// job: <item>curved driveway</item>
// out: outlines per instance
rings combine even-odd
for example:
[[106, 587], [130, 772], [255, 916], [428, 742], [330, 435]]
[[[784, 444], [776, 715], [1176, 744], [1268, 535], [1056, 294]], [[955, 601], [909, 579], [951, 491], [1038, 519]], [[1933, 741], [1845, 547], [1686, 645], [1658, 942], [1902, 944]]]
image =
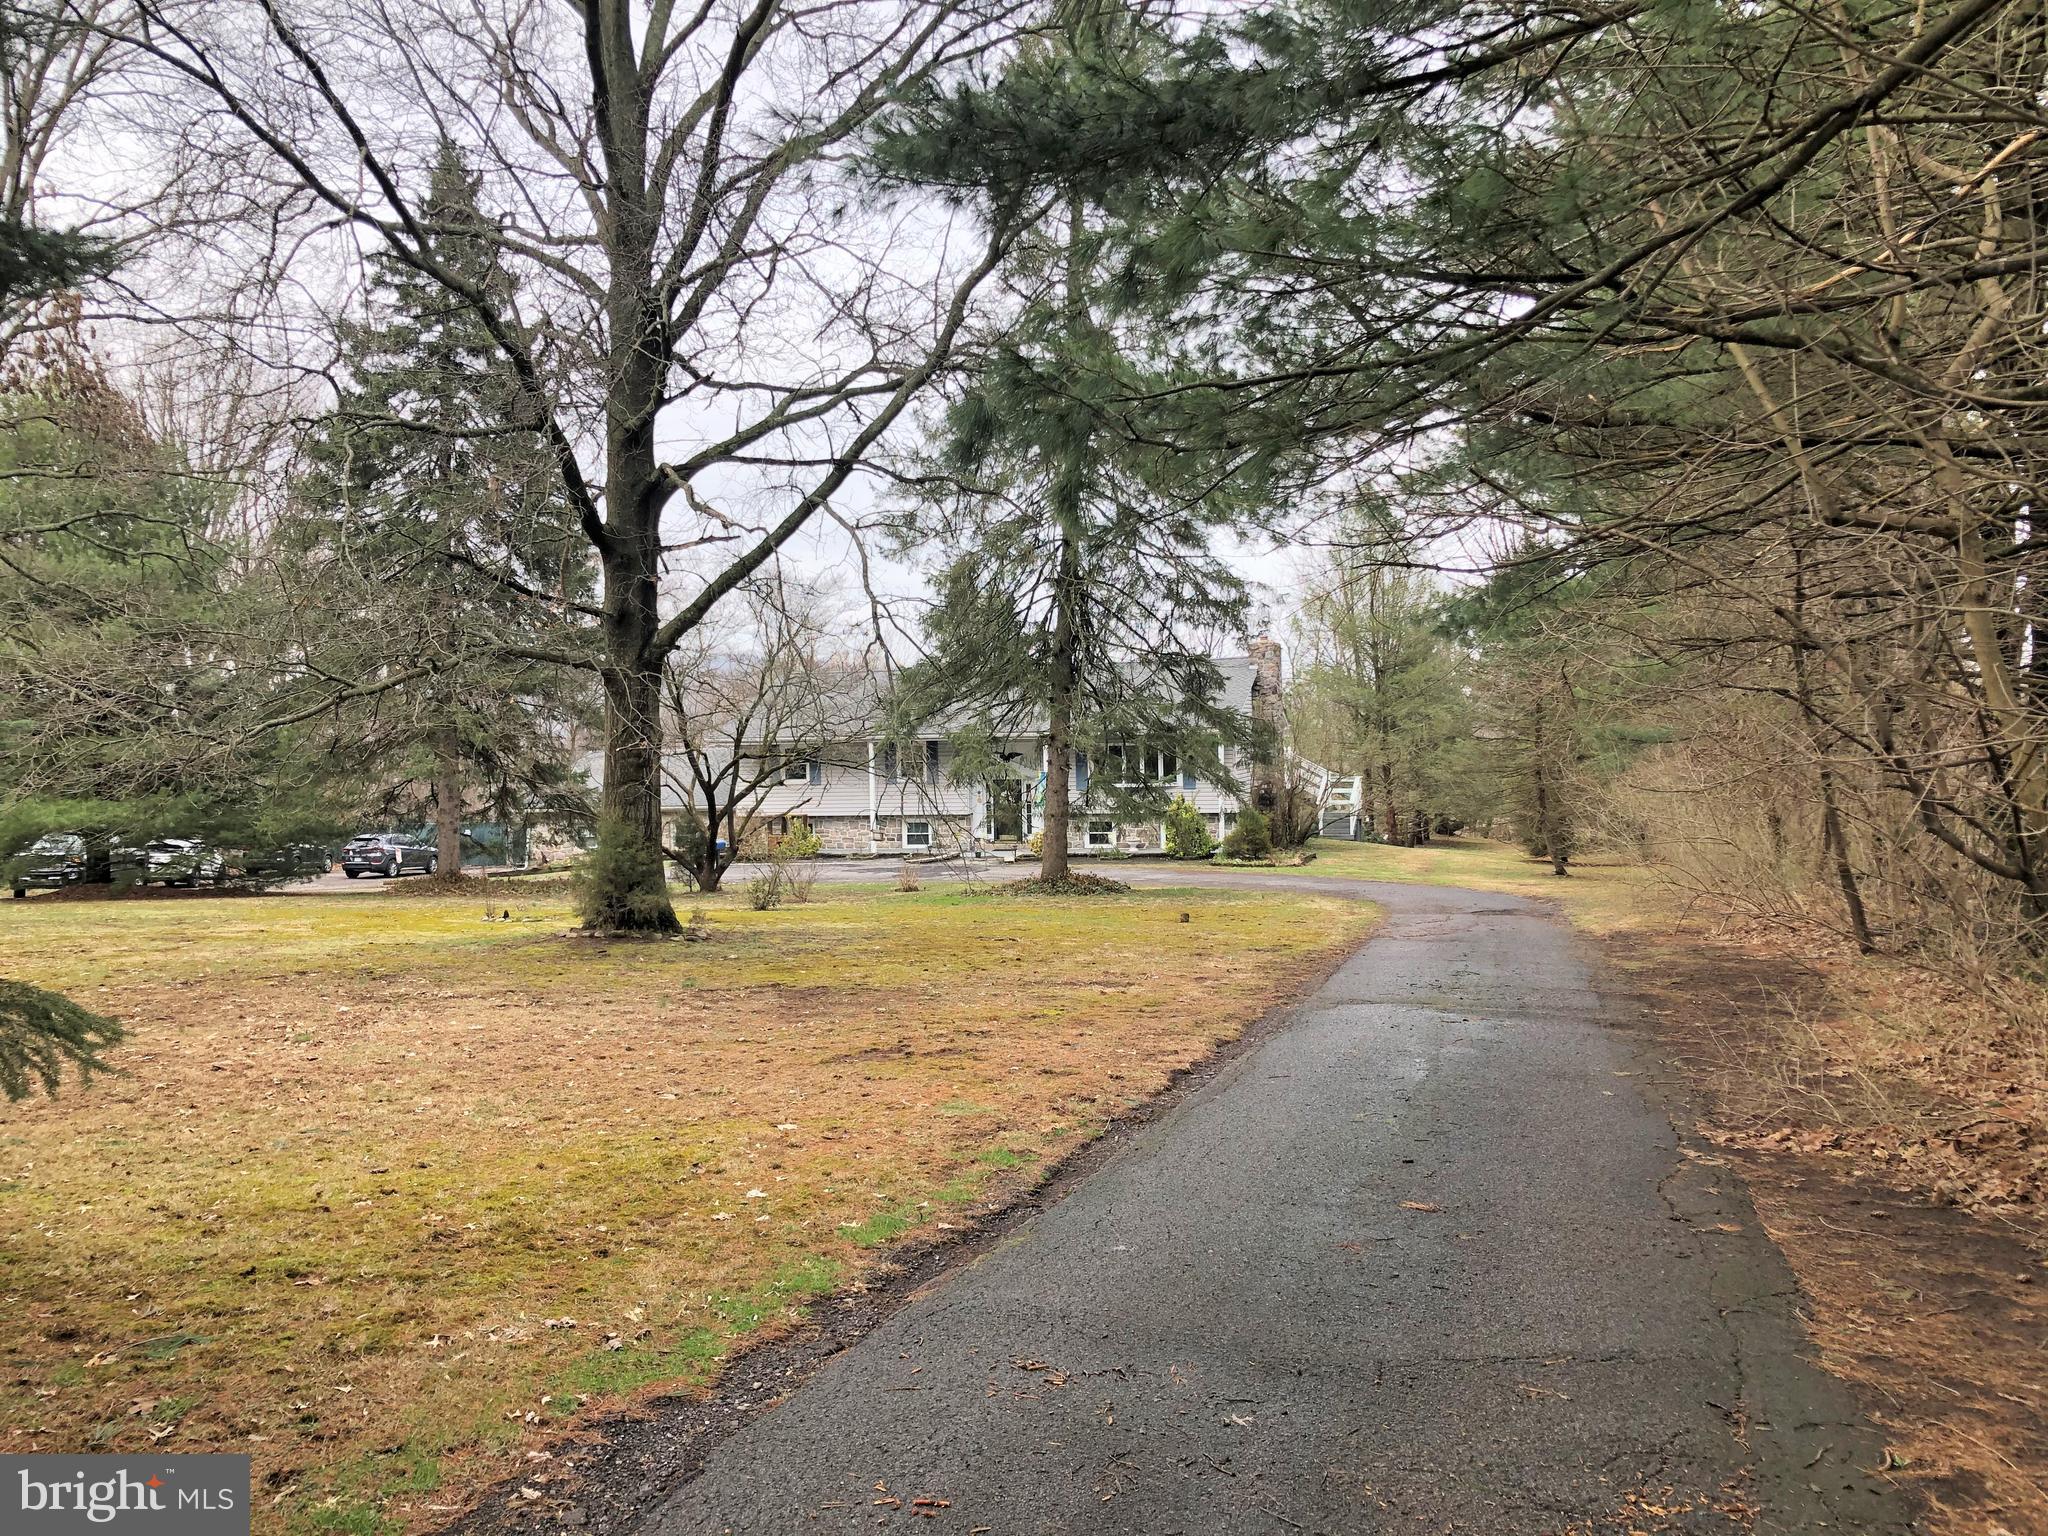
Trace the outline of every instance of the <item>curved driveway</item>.
[[1605, 1018], [1586, 951], [1543, 904], [1450, 888], [1142, 871], [1146, 883], [1258, 883], [1362, 894], [1386, 906], [1390, 920], [1291, 1019], [1004, 1244], [945, 1278], [728, 1441], [644, 1523], [649, 1536], [908, 1529], [1014, 1536], [1018, 1533], [1471, 1532], [1476, 1535], [1741, 1530], [1746, 1508], [1764, 1532], [1903, 1532], [1905, 1515], [1861, 1473], [1881, 1456], [1835, 1382], [1805, 1362], [1793, 1282], [1729, 1171], [1675, 1135], [1649, 1059]]

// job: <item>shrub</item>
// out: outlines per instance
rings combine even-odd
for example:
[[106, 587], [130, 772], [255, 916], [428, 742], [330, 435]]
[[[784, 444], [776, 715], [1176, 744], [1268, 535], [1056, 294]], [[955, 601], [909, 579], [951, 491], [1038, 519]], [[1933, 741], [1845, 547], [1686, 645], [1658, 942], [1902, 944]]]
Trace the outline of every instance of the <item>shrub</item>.
[[1028, 840], [1027, 846], [1030, 853], [1034, 858], [1042, 858], [1044, 850], [1044, 834], [1042, 830], [1033, 833]]
[[769, 853], [769, 862], [780, 874], [783, 888], [790, 900], [800, 903], [809, 902], [819, 875], [817, 857], [822, 849], [822, 838], [801, 818], [793, 818], [786, 833], [775, 842]]
[[794, 818], [790, 825], [790, 830], [785, 840], [785, 846], [793, 857], [808, 859], [816, 858], [822, 851], [822, 837], [802, 818]]
[[575, 904], [586, 928], [601, 932], [678, 932], [681, 928], [670, 906], [660, 847], [614, 818], [607, 817], [600, 825], [596, 847], [577, 874]]
[[899, 865], [894, 888], [901, 892], [914, 892], [920, 889], [920, 882], [915, 867], [907, 863]]
[[1265, 816], [1255, 808], [1247, 807], [1238, 813], [1235, 824], [1223, 840], [1222, 851], [1227, 858], [1239, 860], [1265, 859], [1272, 853], [1272, 840], [1269, 825]]
[[756, 911], [771, 910], [780, 907], [786, 893], [786, 882], [782, 866], [772, 861], [761, 873], [748, 881], [745, 891], [750, 905]]
[[1167, 810], [1165, 818], [1165, 851], [1174, 859], [1191, 860], [1207, 859], [1214, 853], [1216, 845], [1208, 830], [1206, 817], [1184, 796], [1176, 796]]

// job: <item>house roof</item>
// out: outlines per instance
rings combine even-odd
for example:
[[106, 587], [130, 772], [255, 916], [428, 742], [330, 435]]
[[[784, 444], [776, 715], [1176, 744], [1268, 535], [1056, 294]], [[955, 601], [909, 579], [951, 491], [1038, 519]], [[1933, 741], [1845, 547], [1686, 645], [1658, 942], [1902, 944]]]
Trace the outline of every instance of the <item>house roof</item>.
[[[820, 678], [820, 691], [837, 691], [840, 695], [830, 713], [836, 728], [834, 738], [856, 739], [877, 730], [886, 712], [888, 680], [885, 674], [869, 668], [834, 663], [827, 679]], [[1251, 717], [1255, 665], [1250, 655], [1208, 658], [1221, 676], [1217, 706], [1246, 718]], [[938, 712], [917, 735], [929, 737], [945, 736], [984, 717], [987, 711], [974, 705], [965, 705]], [[1047, 711], [1037, 704], [1021, 708], [1001, 723], [1008, 734], [1019, 736], [1042, 735], [1047, 728]], [[763, 738], [758, 731], [748, 731], [742, 743], [759, 744]]]

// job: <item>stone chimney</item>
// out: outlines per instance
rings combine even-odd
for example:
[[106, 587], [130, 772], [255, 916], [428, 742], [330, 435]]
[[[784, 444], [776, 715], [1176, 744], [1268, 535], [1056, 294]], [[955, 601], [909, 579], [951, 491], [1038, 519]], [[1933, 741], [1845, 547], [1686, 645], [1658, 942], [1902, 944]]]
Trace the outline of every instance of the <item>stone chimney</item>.
[[1263, 812], [1270, 812], [1277, 802], [1281, 776], [1277, 754], [1284, 721], [1282, 702], [1282, 645], [1262, 632], [1249, 641], [1248, 652], [1253, 671], [1250, 710], [1254, 722], [1266, 728], [1271, 737], [1271, 747], [1256, 754], [1248, 778], [1252, 804]]

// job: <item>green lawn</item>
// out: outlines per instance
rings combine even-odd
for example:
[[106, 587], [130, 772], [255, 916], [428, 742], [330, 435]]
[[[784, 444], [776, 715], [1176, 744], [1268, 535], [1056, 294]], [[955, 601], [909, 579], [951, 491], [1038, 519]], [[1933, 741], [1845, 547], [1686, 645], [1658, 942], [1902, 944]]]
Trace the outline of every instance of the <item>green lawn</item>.
[[1426, 846], [1411, 848], [1319, 838], [1310, 842], [1316, 860], [1300, 868], [1275, 871], [1289, 874], [1468, 887], [1558, 901], [1574, 921], [1602, 933], [1627, 927], [1642, 919], [1651, 881], [1647, 869], [1605, 856], [1574, 865], [1568, 878], [1555, 877], [1548, 862], [1533, 859], [1518, 846], [1471, 836], [1437, 838]]
[[595, 943], [577, 936], [564, 898], [437, 899], [404, 895], [0, 903], [0, 944], [11, 977], [64, 990], [130, 1026], [113, 1079], [0, 1109], [0, 1293], [8, 1297], [0, 1450], [250, 1451], [258, 1476], [258, 1531], [394, 1533], [434, 1524], [570, 1421], [652, 1389], [706, 1384], [738, 1343], [789, 1325], [810, 1299], [860, 1279], [895, 1242], [1017, 1190], [1362, 937], [1375, 915], [1355, 900], [1277, 893], [1147, 889], [1119, 898], [1045, 899], [943, 888], [913, 893], [821, 887], [814, 903], [757, 913], [735, 896], [702, 899], [711, 937], [703, 943]]

